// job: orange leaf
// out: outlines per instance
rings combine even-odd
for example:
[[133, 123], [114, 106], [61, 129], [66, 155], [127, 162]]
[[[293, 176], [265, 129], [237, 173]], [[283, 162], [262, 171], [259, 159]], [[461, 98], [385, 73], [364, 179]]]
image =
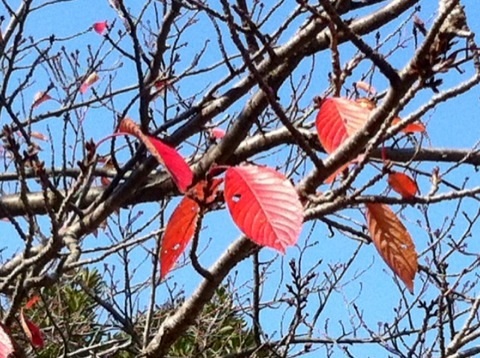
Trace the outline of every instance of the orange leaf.
[[395, 214], [387, 205], [375, 203], [366, 203], [367, 210], [366, 215], [369, 232], [377, 250], [384, 260], [393, 271], [404, 283], [412, 294], [413, 292], [415, 275], [418, 269], [417, 255], [413, 241], [410, 235], [405, 227]]
[[193, 173], [188, 165], [180, 154], [176, 150], [155, 137], [143, 133], [138, 125], [129, 118], [124, 118], [121, 122], [119, 128], [119, 132], [134, 135], [139, 139], [159, 162], [165, 166], [179, 190], [184, 193], [192, 183], [193, 179]]
[[185, 196], [181, 201], [174, 211], [168, 222], [163, 238], [160, 253], [160, 262], [161, 268], [160, 279], [163, 279], [170, 271], [194, 235], [199, 215], [200, 208], [198, 203], [189, 197]]
[[28, 300], [24, 307], [26, 309], [30, 309], [34, 307], [38, 302], [40, 299], [41, 298], [37, 295], [34, 295]]
[[99, 76], [95, 71], [88, 76], [82, 84], [80, 88], [80, 91], [82, 94], [86, 92], [90, 86], [96, 82], [101, 78]]
[[23, 309], [22, 308], [20, 315], [20, 322], [24, 332], [30, 341], [33, 346], [37, 348], [41, 348], [44, 346], [44, 342], [43, 338], [42, 333], [39, 327], [28, 319], [25, 316]]
[[225, 183], [224, 196], [230, 213], [235, 223], [248, 238], [259, 245], [267, 246], [284, 253], [287, 246], [294, 245], [297, 241], [303, 224], [303, 207], [291, 182], [282, 174], [271, 168], [251, 165], [236, 167], [229, 167], [225, 175]]
[[415, 197], [418, 191], [418, 187], [415, 181], [411, 177], [406, 174], [399, 172], [391, 171], [388, 176], [388, 182], [391, 188], [396, 192], [400, 194], [403, 198], [408, 199]]
[[[407, 134], [410, 133], [416, 133], [414, 132], [422, 133], [426, 131], [426, 128], [421, 122], [417, 121], [418, 122], [411, 123], [404, 127], [401, 131]], [[397, 117], [393, 119], [392, 124], [393, 125], [399, 124], [398, 123], [402, 120], [398, 117]]]

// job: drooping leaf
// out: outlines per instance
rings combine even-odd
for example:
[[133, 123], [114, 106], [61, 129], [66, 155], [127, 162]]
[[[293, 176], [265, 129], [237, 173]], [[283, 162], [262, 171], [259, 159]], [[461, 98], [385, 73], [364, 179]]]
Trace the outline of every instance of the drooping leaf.
[[108, 27], [108, 23], [107, 20], [103, 21], [94, 23], [92, 27], [95, 32], [101, 35], [106, 31]]
[[35, 93], [32, 105], [33, 108], [37, 107], [42, 103], [48, 100], [51, 100], [52, 98], [49, 94], [42, 91]]
[[175, 149], [164, 143], [159, 139], [153, 136], [147, 135], [143, 133], [138, 125], [129, 118], [124, 118], [121, 122], [119, 128], [119, 132], [133, 135], [137, 137], [160, 163], [164, 165], [167, 170], [180, 191], [184, 193], [192, 183], [193, 179], [193, 172], [183, 158]]
[[282, 174], [271, 168], [250, 165], [246, 166], [231, 167], [226, 171], [224, 195], [229, 211], [235, 223], [246, 236], [257, 244], [270, 247], [284, 253], [287, 246], [293, 245], [297, 242], [303, 222], [303, 207], [291, 182]]
[[27, 318], [22, 308], [20, 315], [20, 322], [23, 330], [33, 346], [37, 348], [42, 348], [44, 345], [44, 341], [42, 333], [39, 327]]
[[10, 358], [15, 356], [15, 351], [16, 351], [14, 342], [8, 330], [4, 325], [0, 323], [0, 358]]
[[336, 149], [350, 136], [363, 127], [363, 126], [370, 116], [371, 110], [354, 101], [342, 98], [326, 98], [322, 103], [316, 118], [316, 127], [320, 142], [327, 153], [331, 153]]
[[89, 88], [89, 87], [100, 79], [99, 75], [95, 72], [93, 72], [85, 79], [80, 88], [80, 91], [82, 94], [86, 92]]
[[391, 171], [388, 176], [388, 182], [391, 188], [396, 192], [400, 194], [403, 198], [408, 199], [415, 197], [418, 191], [418, 187], [415, 181], [411, 177], [406, 174], [399, 172]]
[[367, 210], [366, 214], [369, 232], [377, 250], [384, 260], [393, 271], [404, 283], [411, 293], [413, 293], [414, 285], [414, 278], [418, 268], [417, 255], [413, 241], [410, 235], [405, 227], [395, 214], [387, 205], [375, 203], [366, 204]]
[[197, 225], [200, 208], [198, 203], [189, 197], [185, 196], [181, 201], [174, 211], [168, 222], [163, 238], [160, 253], [160, 263], [161, 269], [160, 278], [163, 279], [170, 271], [193, 237]]

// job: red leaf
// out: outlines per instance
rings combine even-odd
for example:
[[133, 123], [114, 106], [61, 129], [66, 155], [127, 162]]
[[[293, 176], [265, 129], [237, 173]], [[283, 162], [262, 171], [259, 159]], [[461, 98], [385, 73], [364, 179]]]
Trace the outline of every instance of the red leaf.
[[409, 176], [405, 174], [400, 172], [393, 171], [388, 174], [388, 182], [391, 188], [396, 192], [400, 194], [403, 198], [407, 199], [415, 197], [418, 191], [418, 187], [415, 181]]
[[161, 268], [160, 279], [163, 279], [170, 271], [178, 259], [180, 255], [184, 252], [185, 248], [193, 237], [196, 227], [199, 215], [200, 208], [198, 203], [189, 197], [185, 196], [181, 201], [174, 211], [168, 222], [163, 238], [160, 253], [160, 262]]
[[371, 110], [351, 100], [340, 98], [327, 98], [322, 103], [316, 118], [316, 126], [319, 139], [326, 152], [331, 153], [341, 145], [347, 138], [358, 130], [363, 127], [364, 123], [368, 120]]
[[119, 132], [122, 132], [136, 136], [146, 147], [159, 162], [164, 165], [167, 170], [180, 191], [184, 193], [192, 183], [193, 179], [193, 173], [188, 165], [180, 154], [175, 149], [164, 143], [160, 139], [143, 133], [138, 125], [129, 118], [126, 118], [121, 121], [119, 128]]
[[238, 167], [231, 167], [226, 171], [224, 195], [229, 211], [235, 223], [246, 236], [257, 244], [270, 247], [284, 253], [287, 246], [293, 245], [297, 242], [303, 222], [303, 208], [294, 187], [286, 177], [272, 168], [249, 165]]
[[12, 338], [9, 333], [7, 328], [2, 324], [0, 322], [0, 358], [9, 358], [14, 357], [16, 352], [15, 345]]
[[417, 255], [413, 241], [406, 228], [393, 212], [387, 205], [374, 203], [366, 203], [367, 211], [366, 215], [370, 234], [377, 250], [383, 259], [394, 272], [405, 284], [411, 293], [413, 293], [415, 275], [418, 269]]
[[100, 79], [99, 75], [95, 72], [93, 72], [88, 76], [82, 84], [80, 88], [80, 91], [82, 94], [86, 92], [89, 88], [89, 87]]
[[93, 30], [99, 34], [101, 35], [107, 30], [108, 26], [108, 24], [106, 20], [105, 21], [99, 22], [94, 23], [93, 26]]
[[223, 178], [210, 178], [210, 179], [199, 181], [193, 188], [189, 189], [187, 195], [191, 198], [205, 206], [207, 206], [215, 201], [220, 186], [223, 182]]
[[21, 325], [24, 331], [24, 332], [30, 341], [33, 346], [37, 348], [41, 348], [44, 346], [44, 342], [42, 334], [40, 328], [28, 319], [26, 318], [22, 308], [20, 315], [20, 319]]

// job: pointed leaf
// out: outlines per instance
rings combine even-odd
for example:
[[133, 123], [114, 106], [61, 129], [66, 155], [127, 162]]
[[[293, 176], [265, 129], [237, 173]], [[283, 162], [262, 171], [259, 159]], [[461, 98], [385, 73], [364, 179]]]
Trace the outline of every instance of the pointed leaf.
[[42, 91], [36, 93], [33, 100], [32, 107], [34, 108], [38, 106], [42, 103], [48, 100], [51, 100], [52, 98], [49, 94]]
[[224, 195], [229, 211], [235, 223], [246, 236], [257, 244], [270, 247], [284, 253], [287, 246], [293, 245], [297, 242], [303, 222], [303, 208], [294, 187], [286, 177], [272, 168], [249, 165], [238, 167], [231, 167], [226, 171]]
[[0, 358], [10, 358], [15, 356], [15, 344], [8, 330], [4, 325], [0, 323]]
[[153, 136], [147, 135], [143, 133], [138, 125], [129, 118], [126, 118], [121, 121], [119, 128], [119, 132], [122, 132], [136, 136], [146, 147], [159, 162], [164, 165], [166, 169], [169, 173], [180, 191], [184, 193], [192, 183], [193, 179], [193, 173], [188, 165], [180, 154], [175, 149], [164, 143], [159, 139]]
[[[422, 133], [426, 131], [426, 127], [421, 122], [417, 121], [409, 124], [402, 129], [401, 131], [407, 134], [412, 133]], [[393, 119], [392, 124], [393, 125], [399, 124], [398, 123], [402, 120], [398, 117], [397, 117]]]
[[22, 308], [20, 315], [20, 322], [24, 332], [30, 341], [33, 346], [37, 348], [41, 348], [44, 346], [44, 342], [43, 338], [42, 333], [39, 327], [28, 319], [25, 315], [23, 310]]
[[417, 255], [413, 241], [410, 235], [405, 227], [395, 214], [387, 205], [374, 203], [366, 204], [367, 210], [366, 214], [369, 232], [377, 250], [388, 265], [394, 272], [404, 283], [412, 294], [413, 292], [415, 275], [418, 269]]
[[326, 152], [331, 153], [336, 149], [351, 135], [361, 128], [368, 119], [371, 110], [353, 101], [342, 98], [327, 98], [322, 103], [316, 118], [316, 126], [319, 139]]
[[168, 222], [163, 238], [160, 253], [160, 262], [161, 268], [160, 279], [163, 279], [170, 271], [194, 235], [199, 215], [200, 208], [198, 203], [189, 197], [185, 196], [181, 201], [174, 211]]
[[408, 199], [415, 197], [418, 191], [418, 187], [415, 181], [411, 177], [406, 174], [399, 172], [393, 171], [388, 174], [388, 182], [391, 188], [396, 192], [400, 194], [403, 198]]
[[82, 84], [80, 88], [80, 91], [82, 94], [86, 92], [89, 88], [89, 87], [100, 79], [99, 75], [95, 72], [93, 72], [88, 76]]

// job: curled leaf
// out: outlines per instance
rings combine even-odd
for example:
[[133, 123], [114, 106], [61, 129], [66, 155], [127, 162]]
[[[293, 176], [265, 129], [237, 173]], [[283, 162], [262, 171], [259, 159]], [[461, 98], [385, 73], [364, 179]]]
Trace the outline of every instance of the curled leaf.
[[368, 224], [368, 228], [373, 242], [377, 250], [383, 259], [393, 271], [404, 283], [412, 294], [414, 286], [414, 278], [418, 268], [417, 255], [413, 241], [410, 235], [405, 227], [395, 214], [387, 205], [375, 203], [366, 203], [367, 210], [366, 215]]
[[104, 21], [94, 23], [92, 27], [95, 32], [101, 35], [107, 30], [108, 26], [108, 24], [106, 20]]
[[138, 125], [129, 118], [124, 118], [119, 125], [119, 132], [133, 135], [137, 137], [160, 163], [163, 164], [177, 186], [180, 192], [184, 193], [192, 183], [193, 179], [193, 172], [180, 154], [173, 148], [166, 144], [156, 137], [144, 134]]
[[48, 100], [51, 100], [52, 98], [49, 94], [41, 91], [38, 91], [34, 96], [32, 107], [35, 108], [39, 106], [42, 103]]
[[284, 253], [287, 246], [295, 245], [299, 237], [303, 221], [303, 207], [291, 182], [282, 174], [271, 168], [250, 165], [246, 166], [231, 167], [226, 171], [224, 195], [229, 211], [235, 223], [248, 238], [260, 245], [270, 247]]
[[411, 177], [406, 174], [399, 172], [391, 171], [388, 176], [388, 182], [391, 188], [396, 192], [400, 194], [403, 198], [408, 199], [415, 197], [418, 192], [418, 188], [417, 184]]
[[44, 346], [44, 342], [42, 333], [39, 327], [31, 321], [26, 317], [24, 312], [22, 308], [20, 315], [20, 322], [23, 330], [33, 346], [37, 348], [41, 348]]
[[82, 94], [86, 92], [89, 88], [92, 85], [100, 79], [99, 75], [95, 72], [93, 72], [88, 76], [82, 84], [80, 88], [80, 91]]

